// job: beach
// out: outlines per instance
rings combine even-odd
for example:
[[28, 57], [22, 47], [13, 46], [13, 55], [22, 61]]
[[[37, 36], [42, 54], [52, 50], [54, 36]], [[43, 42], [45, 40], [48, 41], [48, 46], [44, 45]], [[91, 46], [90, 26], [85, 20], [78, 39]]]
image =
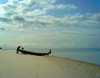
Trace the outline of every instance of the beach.
[[100, 78], [100, 66], [98, 65], [87, 63], [79, 61], [78, 61], [68, 58], [59, 57], [50, 55], [48, 56], [41, 56], [29, 55], [25, 55], [21, 53], [17, 54], [14, 51], [0, 50], [0, 78]]

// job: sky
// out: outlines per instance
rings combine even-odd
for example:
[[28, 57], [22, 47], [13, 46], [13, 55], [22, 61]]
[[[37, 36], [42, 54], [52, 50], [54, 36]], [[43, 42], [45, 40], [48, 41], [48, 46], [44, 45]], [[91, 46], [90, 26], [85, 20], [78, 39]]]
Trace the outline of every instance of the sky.
[[100, 48], [100, 4], [100, 0], [1, 0], [0, 3], [0, 47], [5, 48], [15, 48], [20, 45], [26, 48], [54, 48], [63, 49], [70, 48], [68, 49], [77, 48]]

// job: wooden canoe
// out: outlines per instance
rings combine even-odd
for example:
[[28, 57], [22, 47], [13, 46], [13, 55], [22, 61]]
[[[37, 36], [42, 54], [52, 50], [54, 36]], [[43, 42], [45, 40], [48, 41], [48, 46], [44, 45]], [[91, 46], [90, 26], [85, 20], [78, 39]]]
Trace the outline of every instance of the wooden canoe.
[[[33, 52], [25, 50], [18, 49], [19, 52], [20, 50], [20, 52], [25, 54], [36, 55], [40, 56], [49, 55], [51, 52], [51, 48], [50, 51], [47, 53], [43, 53]], [[18, 52], [17, 51], [17, 53], [18, 53]]]

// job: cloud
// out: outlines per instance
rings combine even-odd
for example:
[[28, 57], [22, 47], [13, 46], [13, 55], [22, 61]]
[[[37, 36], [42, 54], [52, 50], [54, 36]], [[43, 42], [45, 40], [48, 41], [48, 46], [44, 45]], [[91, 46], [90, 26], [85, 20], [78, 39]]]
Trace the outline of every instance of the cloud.
[[65, 6], [70, 10], [70, 9], [74, 9], [74, 10], [79, 8], [73, 4], [69, 4]]
[[55, 9], [55, 6], [51, 4], [47, 4], [40, 7], [43, 7], [43, 10], [46, 10]]
[[99, 38], [100, 36], [99, 32], [100, 34], [100, 29], [90, 29], [92, 30], [88, 29], [89, 30], [85, 30], [85, 32], [88, 31], [88, 33], [84, 33], [89, 36], [94, 36]]
[[63, 31], [59, 33], [66, 34], [80, 34], [82, 32], [74, 31]]
[[[57, 25], [55, 26], [60, 26], [64, 27], [69, 26], [83, 26], [81, 25], [86, 26], [94, 26], [92, 25], [96, 26], [100, 25], [99, 21], [98, 21], [96, 16], [93, 21], [93, 19], [89, 19], [94, 17], [94, 15], [90, 17], [87, 17], [83, 15], [76, 16], [78, 15], [74, 16], [76, 15], [71, 15], [68, 17], [65, 16], [64, 18], [58, 18], [53, 16], [47, 15], [48, 16], [45, 15], [43, 16], [39, 16], [39, 18], [28, 18], [30, 19], [18, 16], [13, 16], [12, 19], [4, 18], [0, 18], [0, 21], [5, 22], [11, 22], [14, 24], [21, 23], [19, 24], [24, 26], [22, 27], [35, 27], [33, 28], [39, 27], [52, 26]], [[13, 20], [14, 22], [11, 21]], [[83, 21], [80, 21], [81, 20]]]
[[0, 12], [0, 15], [1, 13], [3, 17], [9, 17], [9, 19], [12, 15], [16, 15], [17, 14], [18, 15], [25, 14], [26, 11], [25, 8], [21, 3], [22, 2], [16, 1], [18, 0], [14, 1], [11, 0], [11, 1], [5, 4], [0, 5], [1, 9]]
[[32, 11], [26, 13], [26, 16], [33, 16], [42, 15], [46, 14], [46, 11], [40, 10], [41, 9], [36, 9]]
[[88, 14], [88, 16], [92, 14], [90, 13], [86, 13], [87, 16]]
[[93, 14], [92, 17], [88, 17], [91, 19], [95, 21], [100, 22], [100, 13], [95, 13], [97, 14]]
[[27, 29], [22, 29], [22, 28], [17, 31], [30, 31]]
[[60, 4], [55, 6], [57, 7], [55, 8], [60, 9], [65, 9], [67, 6], [68, 5]]
[[4, 16], [9, 17], [15, 14], [16, 13], [12, 13], [8, 12], [9, 13], [5, 13]]
[[46, 4], [43, 5], [43, 3], [41, 7], [43, 7], [43, 10], [47, 10], [54, 9], [52, 10], [59, 9], [65, 9], [69, 10], [74, 9], [74, 10], [79, 8], [73, 4], [64, 5], [64, 4], [55, 5], [46, 3]]
[[82, 20], [88, 18], [86, 16], [82, 15], [72, 15], [71, 14], [70, 19], [74, 20], [74, 19], [78, 20]]
[[21, 0], [21, 4], [24, 6], [28, 7], [29, 8], [33, 8], [34, 6], [38, 6], [43, 2], [47, 2], [44, 0], [37, 0], [39, 1], [35, 0], [30, 0], [26, 1], [28, 0], [23, 0], [22, 2]]
[[17, 28], [17, 26], [9, 23], [0, 22], [0, 30], [6, 31], [13, 30]]
[[21, 22], [25, 22], [25, 18], [18, 16], [14, 16], [13, 19], [15, 21]]
[[48, 0], [48, 2], [53, 3], [57, 2], [55, 1], [57, 0]]
[[0, 45], [3, 49], [7, 48], [5, 49], [10, 48], [17, 48], [18, 45], [12, 44], [0, 43]]
[[90, 15], [92, 16], [86, 17], [88, 18], [81, 23], [82, 24], [86, 26], [100, 26], [100, 13], [96, 13], [94, 14]]
[[6, 11], [10, 11], [17, 8], [17, 6], [12, 4], [13, 3], [7, 3], [3, 5], [2, 4], [2, 8], [5, 12], [6, 9]]
[[[17, 1], [18, 0], [14, 0], [16, 1], [10, 0], [8, 3], [0, 5], [1, 9], [0, 11], [1, 15], [0, 17], [0, 21], [4, 23], [8, 23], [12, 25], [12, 24], [15, 25], [14, 27], [13, 25], [14, 29], [17, 25], [17, 27], [26, 27], [35, 28], [33, 29], [38, 28], [50, 26], [58, 26], [62, 27], [73, 26], [100, 26], [100, 13], [90, 14], [92, 13], [86, 13], [85, 15], [81, 14], [69, 15], [67, 15], [63, 17], [55, 17], [47, 14], [47, 10], [56, 9], [65, 9], [63, 10], [67, 9], [71, 10], [71, 9], [75, 10], [73, 9], [78, 9], [78, 7], [73, 4], [66, 4], [68, 5], [61, 4], [55, 5], [56, 0], [46, 0], [48, 1], [42, 0], [38, 0], [40, 1], [34, 0], [28, 0], [28, 3], [27, 0]], [[3, 30], [5, 30], [2, 27], [0, 28]], [[29, 10], [30, 7], [33, 10]], [[36, 8], [38, 7], [39, 9]], [[27, 11], [25, 10], [28, 9]]]
[[64, 26], [64, 27], [67, 26], [78, 26], [79, 25], [79, 21], [77, 20], [71, 20], [71, 19], [66, 17], [62, 18], [58, 18], [53, 16], [47, 15], [49, 16], [41, 16], [42, 19], [46, 21], [45, 22], [51, 23], [49, 24], [51, 25]]
[[[9, 19], [4, 17], [0, 17], [0, 21], [5, 22], [3, 23], [10, 22], [13, 24], [21, 24], [18, 26], [27, 27], [31, 27], [36, 28], [36, 27], [40, 28], [38, 27], [53, 26], [60, 26], [64, 27], [71, 26], [99, 26], [100, 25], [99, 18], [99, 14], [98, 16], [99, 13], [95, 14], [94, 14], [88, 17], [89, 16], [81, 15], [72, 15], [66, 16], [63, 18], [56, 17], [48, 15], [40, 16], [33, 18], [29, 18], [22, 16], [14, 15]], [[27, 15], [32, 15], [30, 14], [29, 14]], [[39, 11], [38, 9], [37, 11]]]
[[1, 23], [0, 24], [0, 30], [5, 31], [9, 30], [9, 26], [7, 24]]
[[6, 31], [7, 29], [3, 27], [0, 27], [0, 30]]
[[11, 22], [11, 19], [6, 18], [4, 17], [0, 17], [0, 21], [5, 22]]

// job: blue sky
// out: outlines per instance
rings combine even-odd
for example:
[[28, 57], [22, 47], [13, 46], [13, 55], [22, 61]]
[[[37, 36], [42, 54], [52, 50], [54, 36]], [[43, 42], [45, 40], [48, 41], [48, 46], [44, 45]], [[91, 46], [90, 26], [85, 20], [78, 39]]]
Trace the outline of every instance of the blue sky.
[[0, 47], [7, 48], [14, 48], [20, 45], [27, 48], [70, 48], [100, 48], [100, 33], [100, 4], [99, 6], [100, 0], [57, 0], [3, 0], [1, 1], [0, 2]]

